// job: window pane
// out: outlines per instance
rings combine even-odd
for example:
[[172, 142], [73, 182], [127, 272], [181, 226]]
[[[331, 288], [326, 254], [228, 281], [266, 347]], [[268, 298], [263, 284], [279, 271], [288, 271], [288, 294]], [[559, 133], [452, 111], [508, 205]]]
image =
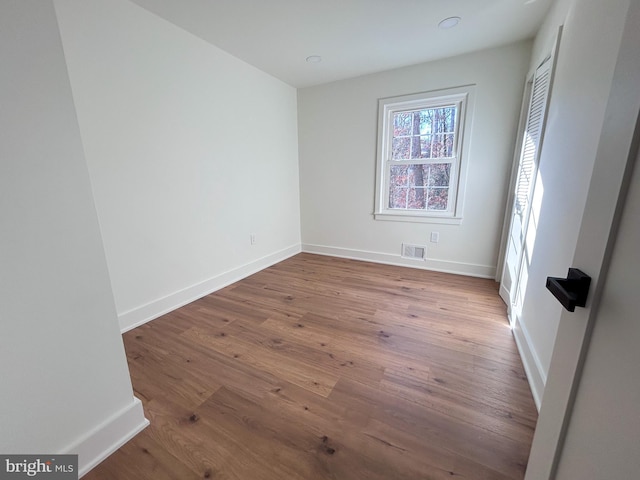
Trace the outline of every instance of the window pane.
[[454, 154], [454, 134], [448, 134], [446, 135], [445, 136], [445, 141], [444, 143], [446, 156], [451, 158]]
[[439, 108], [431, 109], [431, 124], [432, 126], [431, 133], [452, 133], [455, 131], [456, 113], [456, 105]]
[[453, 156], [453, 142], [454, 138], [453, 134], [437, 134], [433, 136], [432, 149], [432, 157], [436, 158], [451, 157]]
[[421, 150], [419, 158], [431, 158], [431, 143], [432, 139], [431, 135], [424, 135], [420, 137], [420, 150]]
[[446, 210], [448, 205], [448, 196], [449, 188], [443, 188], [435, 187], [433, 188], [429, 188], [427, 198], [428, 205], [427, 210]]
[[415, 113], [419, 114], [419, 131], [415, 132], [422, 135], [432, 133], [432, 110], [425, 109]]
[[408, 193], [407, 206], [408, 209], [417, 209], [424, 210], [426, 203], [426, 188], [410, 188]]
[[410, 180], [412, 186], [424, 186], [428, 184], [430, 165], [412, 165], [410, 168]]
[[393, 146], [392, 159], [410, 159], [411, 137], [402, 137], [400, 138], [393, 138]]
[[394, 130], [393, 137], [399, 136], [410, 135], [411, 133], [413, 118], [413, 112], [399, 112], [394, 114], [393, 120], [394, 124]]
[[450, 174], [451, 164], [447, 163], [440, 163], [438, 164], [433, 164], [429, 165], [430, 169], [428, 183], [429, 187], [430, 186], [448, 187], [450, 182]]
[[406, 209], [407, 201], [407, 193], [408, 189], [403, 187], [398, 187], [393, 186], [390, 187], [389, 202], [389, 209]]
[[408, 172], [409, 166], [399, 166], [395, 165], [391, 166], [390, 185], [398, 187], [401, 186], [408, 186]]

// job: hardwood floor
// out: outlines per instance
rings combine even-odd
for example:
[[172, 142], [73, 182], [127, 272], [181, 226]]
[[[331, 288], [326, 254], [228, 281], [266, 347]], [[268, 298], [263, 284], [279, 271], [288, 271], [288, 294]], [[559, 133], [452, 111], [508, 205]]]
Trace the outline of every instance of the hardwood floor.
[[506, 318], [506, 310], [493, 281], [307, 254], [300, 254], [123, 335], [135, 393], [142, 400], [150, 426], [83, 478], [90, 479], [151, 479], [308, 480], [315, 479], [361, 480], [462, 479], [484, 480], [523, 479], [537, 415], [527, 382]]

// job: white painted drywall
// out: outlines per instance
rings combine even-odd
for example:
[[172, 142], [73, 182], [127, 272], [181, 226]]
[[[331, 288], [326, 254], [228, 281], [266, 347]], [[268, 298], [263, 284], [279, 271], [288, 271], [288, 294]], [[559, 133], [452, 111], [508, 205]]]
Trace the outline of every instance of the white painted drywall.
[[[124, 329], [213, 290], [237, 276], [229, 273], [256, 269], [300, 249], [296, 90], [127, 0], [55, 0], [77, 113], [96, 202], [117, 309]], [[256, 245], [250, 245], [250, 234], [256, 234]]]
[[[618, 1], [606, 3], [588, 0], [578, 0], [570, 5], [562, 4], [566, 11], [566, 18], [556, 11], [551, 12], [550, 21], [534, 44], [552, 46], [560, 22], [564, 25], [550, 101], [545, 135], [541, 153], [536, 191], [540, 206], [535, 227], [535, 240], [521, 317], [515, 328], [516, 334], [525, 339], [529, 357], [533, 357], [528, 366], [546, 383], [559, 322], [563, 309], [545, 287], [547, 276], [565, 277], [570, 266], [587, 270], [585, 265], [575, 264], [573, 260], [597, 152], [624, 22], [626, 1]], [[539, 385], [534, 387], [534, 395], [539, 406], [543, 393]], [[616, 198], [617, 191], [604, 192], [612, 198]]]
[[[524, 42], [467, 55], [298, 90], [298, 101], [301, 202], [303, 250], [400, 263], [401, 242], [428, 245], [428, 261], [422, 264], [407, 260], [405, 264], [491, 277], [495, 274], [508, 180], [513, 156], [513, 149], [531, 44]], [[459, 86], [477, 84], [472, 129], [466, 133], [469, 160], [462, 225], [449, 225], [382, 221], [373, 219], [376, 159], [377, 101], [382, 98]], [[432, 230], [440, 233], [440, 243], [428, 243]]]
[[[87, 453], [85, 442], [90, 441], [121, 414], [136, 405], [131, 386], [86, 165], [53, 5], [46, 0], [4, 0], [0, 4], [0, 173], [0, 397], [0, 453]], [[133, 425], [121, 425], [126, 431], [111, 430], [117, 438], [101, 438], [112, 447], [126, 432], [146, 424], [140, 407], [131, 418]], [[80, 468], [97, 459], [80, 457]]]
[[550, 54], [555, 44], [559, 26], [563, 25], [569, 11], [573, 6], [576, 0], [554, 0], [551, 5], [543, 22], [534, 39], [531, 58], [531, 71], [535, 70]]

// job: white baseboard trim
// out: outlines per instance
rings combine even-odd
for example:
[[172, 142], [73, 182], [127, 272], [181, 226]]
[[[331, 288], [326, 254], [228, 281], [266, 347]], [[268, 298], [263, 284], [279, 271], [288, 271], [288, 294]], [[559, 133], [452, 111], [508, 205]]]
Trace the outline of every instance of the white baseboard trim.
[[547, 378], [538, 356], [533, 348], [531, 340], [525, 326], [519, 320], [516, 315], [514, 319], [510, 318], [512, 325], [512, 330], [516, 343], [527, 377], [532, 393], [537, 410], [540, 411], [542, 397]]
[[401, 266], [469, 276], [495, 279], [496, 266], [481, 265], [449, 261], [433, 259], [427, 259], [423, 261], [418, 261], [404, 258], [399, 254], [392, 254], [318, 245], [312, 244], [302, 244], [302, 252], [311, 253], [350, 259], [367, 261], [377, 263]]
[[294, 255], [301, 252], [301, 244], [297, 244], [263, 257], [234, 269], [220, 274], [214, 277], [171, 294], [131, 310], [118, 314], [120, 329], [122, 333], [144, 324], [158, 317], [229, 285]]
[[62, 452], [68, 454], [78, 454], [78, 470], [79, 478], [83, 476], [149, 425], [149, 421], [144, 416], [142, 404], [138, 398], [133, 397], [132, 402], [127, 406], [106, 420]]

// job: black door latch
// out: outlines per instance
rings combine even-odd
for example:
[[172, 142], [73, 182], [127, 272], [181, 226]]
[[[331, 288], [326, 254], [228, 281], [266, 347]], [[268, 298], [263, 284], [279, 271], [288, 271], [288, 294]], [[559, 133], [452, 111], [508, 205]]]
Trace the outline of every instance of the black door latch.
[[546, 287], [564, 307], [566, 309], [571, 312], [575, 311], [575, 307], [585, 307], [591, 281], [591, 277], [580, 270], [575, 268], [569, 268], [567, 278], [547, 277]]

